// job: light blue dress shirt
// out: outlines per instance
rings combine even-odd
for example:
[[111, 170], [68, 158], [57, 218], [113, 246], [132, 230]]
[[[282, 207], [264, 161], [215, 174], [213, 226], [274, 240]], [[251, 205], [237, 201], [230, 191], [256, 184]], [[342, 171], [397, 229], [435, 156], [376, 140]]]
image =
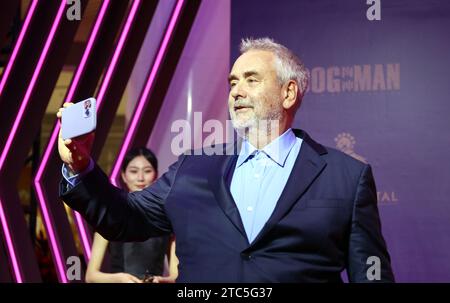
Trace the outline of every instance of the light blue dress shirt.
[[291, 128], [260, 150], [257, 149], [246, 140], [242, 144], [231, 183], [230, 190], [239, 211], [249, 242], [250, 243], [255, 239], [271, 215], [286, 184], [298, 155], [302, 143], [302, 139], [295, 136]]
[[80, 179], [94, 169], [95, 164], [91, 157], [88, 167], [82, 172], [74, 175], [70, 175], [70, 170], [65, 163], [62, 166], [62, 175], [66, 181], [67, 181], [68, 185], [67, 189], [70, 189], [76, 186], [80, 181]]

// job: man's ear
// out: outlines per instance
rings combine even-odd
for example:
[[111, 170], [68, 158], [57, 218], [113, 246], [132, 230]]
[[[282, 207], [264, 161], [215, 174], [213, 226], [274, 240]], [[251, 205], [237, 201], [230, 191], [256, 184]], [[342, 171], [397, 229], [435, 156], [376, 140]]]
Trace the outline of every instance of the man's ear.
[[283, 95], [284, 99], [282, 104], [284, 109], [288, 110], [294, 107], [296, 102], [297, 102], [298, 89], [298, 85], [297, 84], [294, 80], [289, 80], [283, 87]]

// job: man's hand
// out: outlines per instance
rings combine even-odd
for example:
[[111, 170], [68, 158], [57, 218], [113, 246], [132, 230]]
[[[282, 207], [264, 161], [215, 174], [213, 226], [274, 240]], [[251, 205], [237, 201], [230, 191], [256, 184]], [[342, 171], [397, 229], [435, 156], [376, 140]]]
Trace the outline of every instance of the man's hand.
[[[71, 139], [62, 140], [61, 129], [60, 131], [58, 141], [58, 149], [61, 160], [76, 174], [83, 171], [88, 167], [90, 159], [90, 155], [95, 135], [94, 132]], [[62, 108], [60, 108], [57, 114], [57, 118], [61, 119], [63, 110], [68, 107], [73, 105], [73, 103], [65, 103]]]

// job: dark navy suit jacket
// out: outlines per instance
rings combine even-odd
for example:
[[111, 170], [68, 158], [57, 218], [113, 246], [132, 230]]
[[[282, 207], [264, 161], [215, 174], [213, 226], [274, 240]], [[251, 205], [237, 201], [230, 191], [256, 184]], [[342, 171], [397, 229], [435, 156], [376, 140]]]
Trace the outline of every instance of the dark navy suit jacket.
[[370, 166], [356, 160], [336, 150], [322, 146], [314, 141], [302, 130], [294, 130], [295, 134], [304, 140], [292, 172], [272, 214], [260, 233], [252, 243], [248, 242], [238, 210], [229, 190], [237, 155], [183, 155], [151, 186], [141, 192], [127, 193], [112, 186], [107, 177], [98, 167], [86, 175], [78, 185], [68, 191], [67, 183], [63, 180], [60, 188], [62, 199], [74, 209], [78, 211], [108, 240], [137, 241], [172, 232], [176, 235], [177, 249], [176, 253], [180, 261], [178, 282], [341, 282], [341, 271], [347, 270], [349, 281], [358, 282], [370, 282], [367, 278], [367, 272], [372, 263], [367, 264], [368, 257], [374, 256], [380, 259], [380, 281], [394, 281], [389, 256], [382, 234], [377, 205], [377, 194]]

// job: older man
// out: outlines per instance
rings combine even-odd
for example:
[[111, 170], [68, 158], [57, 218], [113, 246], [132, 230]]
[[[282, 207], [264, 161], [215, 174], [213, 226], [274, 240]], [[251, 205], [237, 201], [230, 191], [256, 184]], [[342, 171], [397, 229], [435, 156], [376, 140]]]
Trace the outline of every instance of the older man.
[[307, 86], [307, 73], [302, 63], [290, 50], [268, 38], [242, 41], [241, 55], [236, 61], [229, 76], [230, 89], [228, 105], [234, 128], [244, 139], [238, 150], [233, 144], [223, 149], [237, 149], [237, 154], [213, 155], [182, 155], [155, 184], [140, 192], [128, 194], [110, 185], [107, 176], [90, 160], [89, 153], [93, 135], [73, 140], [59, 141], [59, 152], [64, 163], [60, 194], [65, 202], [82, 214], [106, 239], [123, 241], [140, 240], [163, 234], [175, 233], [177, 238], [177, 253], [179, 260], [179, 282], [341, 282], [341, 272], [346, 269], [350, 282], [394, 281], [389, 256], [382, 234], [377, 206], [376, 191], [370, 166], [360, 162], [336, 150], [322, 146], [311, 139], [304, 131], [290, 128]]

